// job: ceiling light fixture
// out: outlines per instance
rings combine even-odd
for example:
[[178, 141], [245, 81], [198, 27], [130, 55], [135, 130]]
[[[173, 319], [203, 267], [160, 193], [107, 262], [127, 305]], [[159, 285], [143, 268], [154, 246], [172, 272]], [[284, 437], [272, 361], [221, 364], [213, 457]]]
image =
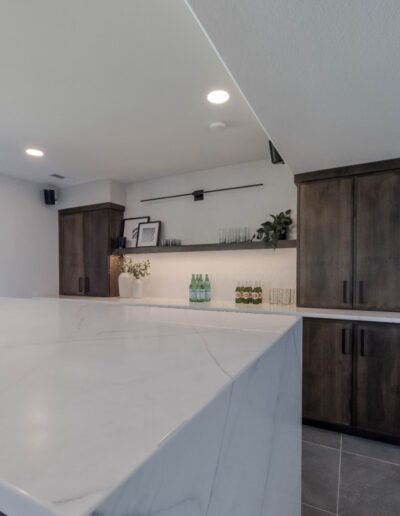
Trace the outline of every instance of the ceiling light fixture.
[[44, 152], [38, 149], [30, 148], [29, 148], [25, 150], [26, 154], [30, 156], [36, 157], [40, 157], [44, 156]]
[[207, 99], [210, 103], [217, 104], [222, 104], [228, 101], [230, 97], [229, 93], [227, 91], [223, 90], [213, 90], [207, 95]]

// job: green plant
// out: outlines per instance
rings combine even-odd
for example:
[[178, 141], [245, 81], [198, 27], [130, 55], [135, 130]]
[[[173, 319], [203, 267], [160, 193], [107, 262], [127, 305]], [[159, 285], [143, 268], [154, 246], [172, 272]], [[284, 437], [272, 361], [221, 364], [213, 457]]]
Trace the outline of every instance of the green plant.
[[269, 215], [272, 217], [272, 221], [267, 221], [261, 224], [261, 227], [257, 230], [255, 236], [259, 239], [264, 241], [269, 244], [274, 248], [276, 248], [278, 244], [278, 241], [286, 238], [288, 228], [293, 222], [291, 215], [291, 209], [290, 209], [275, 215]]
[[120, 271], [130, 274], [136, 279], [139, 279], [150, 275], [149, 268], [150, 270], [150, 261], [148, 260], [141, 262], [135, 262], [129, 257], [124, 256], [121, 262], [120, 267]]

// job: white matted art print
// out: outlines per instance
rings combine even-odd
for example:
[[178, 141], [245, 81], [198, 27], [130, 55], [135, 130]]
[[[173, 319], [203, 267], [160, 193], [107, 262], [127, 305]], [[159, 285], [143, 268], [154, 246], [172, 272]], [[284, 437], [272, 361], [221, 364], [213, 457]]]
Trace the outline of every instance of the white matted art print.
[[139, 225], [138, 234], [137, 247], [151, 247], [158, 246], [159, 244], [160, 233], [161, 223], [160, 221], [151, 221], [153, 222], [140, 223]]
[[123, 220], [123, 235], [126, 239], [126, 247], [130, 248], [133, 247], [137, 247], [139, 224], [143, 223], [147, 223], [150, 221], [150, 217], [146, 216], [147, 217], [142, 217], [128, 218]]

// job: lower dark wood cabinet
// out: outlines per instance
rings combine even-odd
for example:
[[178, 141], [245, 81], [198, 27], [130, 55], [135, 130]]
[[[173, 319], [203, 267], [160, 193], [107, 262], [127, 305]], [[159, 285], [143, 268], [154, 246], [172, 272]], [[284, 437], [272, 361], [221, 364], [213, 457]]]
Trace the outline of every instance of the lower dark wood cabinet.
[[303, 420], [308, 423], [378, 439], [400, 442], [400, 325], [394, 324], [352, 322], [348, 321], [305, 318], [304, 322], [303, 339]]
[[361, 430], [393, 436], [400, 439], [400, 325], [394, 324], [369, 324], [356, 324], [357, 340], [357, 352], [356, 361], [354, 426]]
[[307, 319], [304, 321], [303, 358], [303, 416], [308, 419], [336, 424], [351, 425], [352, 361], [352, 324], [341, 321], [331, 320]]

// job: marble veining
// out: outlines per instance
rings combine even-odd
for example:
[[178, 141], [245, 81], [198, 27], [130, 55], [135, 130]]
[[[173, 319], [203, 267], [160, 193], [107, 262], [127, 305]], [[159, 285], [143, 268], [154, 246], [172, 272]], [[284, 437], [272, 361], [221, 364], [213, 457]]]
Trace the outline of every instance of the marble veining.
[[299, 515], [300, 420], [301, 324], [296, 317], [183, 310], [67, 300], [22, 300], [0, 299], [0, 412], [0, 510], [11, 516], [75, 516], [92, 514], [120, 516], [244, 516]]

